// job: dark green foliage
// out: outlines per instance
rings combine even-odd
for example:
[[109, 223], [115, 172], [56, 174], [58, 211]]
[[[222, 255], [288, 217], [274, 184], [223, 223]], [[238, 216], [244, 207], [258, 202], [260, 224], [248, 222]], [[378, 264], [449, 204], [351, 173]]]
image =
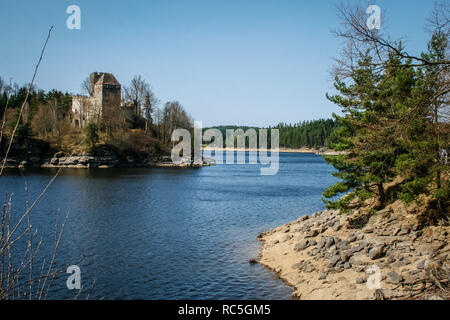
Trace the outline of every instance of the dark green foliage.
[[[430, 195], [440, 201], [440, 211], [448, 200], [448, 165], [444, 165], [437, 156], [441, 148], [448, 147], [448, 125], [446, 130], [438, 129], [447, 124], [440, 122], [433, 108], [437, 101], [433, 98], [439, 90], [437, 83], [437, 66], [413, 66], [410, 60], [402, 58], [396, 53], [392, 53], [381, 72], [376, 67], [369, 55], [361, 55], [357, 68], [353, 70], [350, 80], [344, 81], [336, 76], [335, 83], [336, 95], [327, 95], [328, 99], [341, 107], [342, 115], [334, 115], [339, 127], [334, 131], [337, 141], [331, 145], [337, 150], [346, 151], [345, 155], [325, 157], [338, 170], [334, 175], [341, 181], [324, 191], [324, 197], [329, 199], [344, 193], [349, 193], [337, 201], [325, 200], [329, 207], [347, 210], [353, 205], [359, 205], [373, 193], [378, 197], [377, 207], [381, 208], [390, 202], [399, 199], [409, 203], [421, 194]], [[447, 45], [446, 38], [435, 34], [430, 44], [427, 59], [433, 61]], [[390, 195], [386, 194], [385, 183], [393, 183], [400, 176], [397, 191]], [[397, 52], [403, 52], [401, 46]]]
[[[299, 148], [303, 147], [312, 148], [328, 147], [331, 143], [336, 142], [334, 131], [338, 126], [337, 122], [332, 119], [319, 119], [321, 120], [305, 121], [294, 124], [281, 123], [273, 127], [269, 127], [267, 132], [268, 146], [269, 148], [271, 145], [270, 129], [279, 129], [279, 146], [287, 148]], [[229, 129], [236, 130], [241, 129], [245, 132], [249, 129], [254, 129], [259, 133], [259, 128], [255, 127], [241, 126], [217, 126], [213, 128], [220, 130], [224, 139], [225, 144], [226, 130]], [[207, 130], [208, 128], [203, 129]]]
[[[19, 124], [16, 134], [20, 136], [27, 136], [31, 135], [30, 124], [40, 105], [44, 105], [53, 100], [58, 107], [57, 114], [62, 118], [68, 116], [72, 102], [72, 98], [69, 93], [63, 93], [60, 91], [54, 89], [48, 92], [37, 89], [32, 89], [29, 94], [22, 117], [22, 120]], [[19, 87], [16, 83], [8, 89], [5, 85], [0, 92], [0, 117], [3, 117], [7, 101], [8, 99], [8, 109], [13, 111], [13, 117], [9, 119], [7, 124], [9, 128], [13, 128], [17, 122], [20, 110], [25, 99], [27, 90], [27, 86]], [[7, 99], [7, 91], [9, 94], [9, 98]]]
[[97, 142], [99, 141], [98, 128], [96, 124], [94, 123], [90, 123], [83, 129], [84, 131], [86, 140], [85, 140], [87, 144], [91, 147], [94, 147]]
[[327, 147], [336, 140], [333, 133], [337, 126], [337, 123], [332, 119], [319, 119], [321, 120], [305, 121], [293, 125], [282, 123], [273, 128], [280, 129], [280, 147], [297, 148], [305, 147], [312, 148]]
[[[29, 123], [23, 123], [22, 121], [20, 122], [19, 122], [16, 133], [16, 136], [22, 137], [26, 137], [29, 136], [30, 132], [30, 130]], [[7, 123], [10, 128], [14, 128], [16, 124], [19, 117], [20, 111], [20, 109], [16, 109], [13, 116], [8, 123]]]

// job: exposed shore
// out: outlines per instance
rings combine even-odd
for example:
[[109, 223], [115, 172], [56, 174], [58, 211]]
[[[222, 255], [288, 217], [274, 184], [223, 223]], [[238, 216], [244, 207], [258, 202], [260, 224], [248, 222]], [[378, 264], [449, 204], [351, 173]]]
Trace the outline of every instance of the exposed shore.
[[[450, 251], [449, 238], [450, 226], [419, 227], [415, 216], [407, 212], [401, 203], [396, 203], [390, 207], [372, 215], [368, 221], [364, 221], [364, 216], [357, 218], [329, 210], [302, 217], [295, 221], [260, 234], [259, 239], [264, 242], [257, 262], [276, 272], [279, 277], [294, 288], [293, 297], [299, 299], [328, 299], [362, 300], [373, 299], [449, 299], [448, 279], [449, 275], [449, 257]], [[377, 267], [380, 272], [381, 288], [370, 286], [377, 277], [373, 272]]]
[[178, 168], [189, 167], [196, 168], [209, 166], [213, 165], [213, 161], [205, 160], [201, 163], [195, 163], [189, 160], [186, 160], [178, 164], [173, 163], [169, 157], [159, 157], [149, 158], [143, 161], [134, 161], [134, 159], [127, 162], [116, 161], [115, 159], [99, 158], [83, 155], [79, 156], [63, 157], [56, 160], [53, 158], [48, 161], [41, 162], [39, 159], [31, 159], [31, 163], [28, 161], [18, 161], [14, 159], [8, 159], [5, 167], [9, 169], [42, 168], [66, 168], [87, 169], [100, 168], [98, 169], [121, 168], [141, 168], [164, 167], [180, 167]]
[[[62, 167], [87, 169], [92, 168], [129, 168], [162, 167], [199, 167], [210, 166], [214, 163], [213, 159], [203, 158], [202, 163], [195, 163], [189, 158], [184, 159], [180, 164], [174, 164], [169, 156], [162, 155], [124, 154], [120, 153], [112, 147], [105, 145], [99, 145], [89, 152], [76, 152], [69, 155], [61, 151], [51, 150], [49, 145], [37, 140], [27, 139], [23, 145], [17, 144], [14, 151], [9, 157], [6, 163], [6, 168], [58, 168]], [[275, 150], [267, 149], [245, 149], [245, 151], [277, 151], [281, 153], [312, 153], [320, 155], [335, 155], [340, 153], [330, 149], [321, 148], [321, 149], [302, 148], [296, 149], [280, 148]], [[244, 149], [236, 149], [204, 147], [202, 151], [244, 151]]]
[[322, 148], [318, 149], [314, 148], [280, 148], [272, 150], [273, 149], [262, 149], [264, 148], [257, 149], [253, 149], [245, 148], [247, 149], [231, 148], [216, 148], [207, 146], [202, 148], [203, 151], [241, 151], [254, 152], [259, 151], [266, 152], [277, 151], [280, 153], [311, 153], [321, 155], [338, 155], [343, 153], [332, 149]]
[[51, 157], [40, 154], [36, 152], [22, 155], [20, 156], [16, 155], [8, 158], [6, 164], [6, 168], [74, 168], [84, 169], [97, 168], [103, 169], [114, 168], [140, 168], [163, 167], [199, 167], [210, 166], [214, 163], [212, 159], [203, 159], [201, 163], [194, 163], [191, 158], [186, 158], [177, 164], [173, 163], [169, 156], [159, 155], [152, 156], [140, 155], [127, 155], [121, 154], [114, 150], [106, 146], [99, 146], [93, 152], [73, 153], [70, 155], [66, 155], [62, 152], [57, 152]]

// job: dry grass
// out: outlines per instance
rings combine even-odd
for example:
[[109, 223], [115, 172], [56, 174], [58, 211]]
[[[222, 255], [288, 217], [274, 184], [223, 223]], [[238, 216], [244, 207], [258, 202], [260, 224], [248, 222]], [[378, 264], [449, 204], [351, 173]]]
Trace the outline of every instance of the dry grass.
[[[32, 226], [29, 214], [26, 219], [20, 219], [16, 224], [12, 223], [12, 209], [13, 195], [6, 195], [4, 199], [1, 217], [0, 236], [0, 300], [29, 299], [46, 299], [53, 280], [59, 275], [65, 272], [65, 270], [55, 268], [55, 259], [68, 215], [61, 224], [58, 223], [59, 211], [55, 226], [55, 239], [52, 256], [46, 264], [45, 258], [40, 265], [36, 267], [36, 261], [44, 240], [41, 238], [36, 241], [37, 232]], [[17, 247], [24, 247], [24, 243], [26, 248], [20, 260], [17, 251], [13, 250]], [[25, 185], [27, 195], [27, 186]]]

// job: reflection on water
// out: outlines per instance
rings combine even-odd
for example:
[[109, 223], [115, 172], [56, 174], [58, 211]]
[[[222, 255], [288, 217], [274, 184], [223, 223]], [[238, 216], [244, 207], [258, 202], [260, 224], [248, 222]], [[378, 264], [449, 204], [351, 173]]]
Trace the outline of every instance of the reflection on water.
[[[70, 211], [56, 263], [62, 265], [79, 264], [82, 272], [82, 286], [89, 287], [95, 279], [95, 285], [90, 298], [123, 299], [290, 299], [291, 289], [275, 278], [272, 272], [258, 265], [249, 265], [248, 260], [257, 255], [260, 245], [255, 239], [260, 232], [322, 209], [321, 192], [334, 181], [331, 175], [332, 168], [319, 156], [308, 154], [280, 154], [280, 170], [276, 176], [261, 176], [259, 165], [221, 165], [196, 169], [182, 169], [178, 168], [83, 170], [65, 168], [32, 214], [33, 225], [46, 240], [41, 256], [49, 256], [51, 252], [55, 219], [58, 209], [63, 213]], [[34, 199], [48, 182], [53, 170], [28, 171], [24, 177], [17, 171], [10, 171], [0, 181], [0, 191], [14, 192], [14, 214], [19, 215], [25, 207], [24, 179], [28, 183], [30, 199]], [[67, 277], [55, 280], [50, 298], [73, 298], [75, 294], [65, 287]]]

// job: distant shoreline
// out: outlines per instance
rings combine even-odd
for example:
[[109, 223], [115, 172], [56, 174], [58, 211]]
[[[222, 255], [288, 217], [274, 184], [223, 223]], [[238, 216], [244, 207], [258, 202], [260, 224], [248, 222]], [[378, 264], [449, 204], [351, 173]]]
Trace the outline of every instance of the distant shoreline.
[[[260, 148], [262, 149], [252, 149], [246, 148], [245, 151], [250, 152], [251, 151], [255, 152], [258, 151], [266, 152], [277, 151], [280, 153], [302, 153], [306, 154], [310, 153], [320, 155], [338, 155], [343, 153], [332, 149], [326, 149], [304, 148], [279, 148], [274, 150], [265, 148], [266, 149]], [[205, 151], [244, 151], [244, 150], [245, 149], [231, 148], [221, 148], [207, 147], [203, 147], [202, 150]]]

